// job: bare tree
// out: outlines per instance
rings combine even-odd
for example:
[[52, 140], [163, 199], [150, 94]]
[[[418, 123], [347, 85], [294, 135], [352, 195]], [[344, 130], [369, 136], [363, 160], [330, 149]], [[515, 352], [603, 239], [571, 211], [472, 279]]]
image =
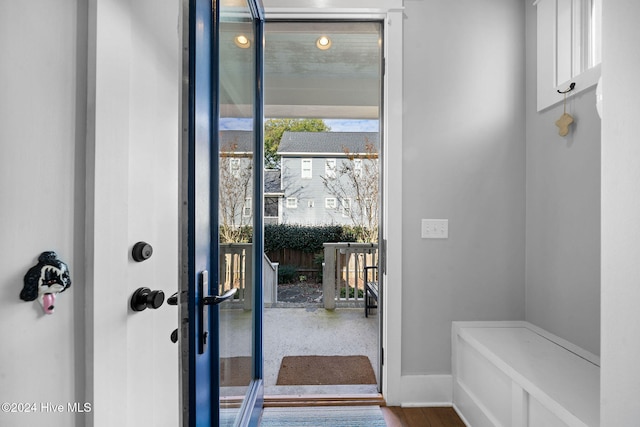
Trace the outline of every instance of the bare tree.
[[339, 201], [342, 214], [349, 217], [352, 223], [356, 227], [359, 239], [366, 242], [377, 242], [378, 238], [379, 210], [379, 171], [378, 156], [373, 144], [367, 143], [364, 154], [354, 154], [345, 149], [346, 159], [336, 163], [334, 172], [322, 177], [325, 189]]
[[220, 237], [221, 243], [239, 243], [248, 241], [246, 228], [253, 223], [252, 186], [252, 179], [253, 159], [251, 155], [236, 153], [237, 143], [232, 143], [229, 145], [221, 148], [219, 162], [219, 204], [220, 226]]

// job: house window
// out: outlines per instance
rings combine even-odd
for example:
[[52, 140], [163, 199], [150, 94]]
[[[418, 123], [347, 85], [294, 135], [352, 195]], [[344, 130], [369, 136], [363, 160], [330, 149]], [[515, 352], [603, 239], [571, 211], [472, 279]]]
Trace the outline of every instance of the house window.
[[570, 94], [576, 94], [596, 84], [600, 75], [601, 51], [601, 28], [602, 0], [536, 0], [533, 4], [537, 6], [537, 106], [538, 112], [564, 100], [564, 96], [556, 91], [566, 91], [573, 81], [576, 85]]
[[304, 179], [311, 179], [312, 177], [312, 159], [301, 159], [301, 177]]
[[278, 197], [265, 197], [264, 212], [264, 216], [267, 217], [278, 217]]
[[252, 212], [252, 199], [251, 197], [247, 197], [245, 200], [245, 203], [243, 209], [243, 217], [250, 217]]
[[231, 158], [229, 161], [229, 166], [231, 174], [235, 176], [239, 174], [240, 168], [240, 164], [241, 160], [238, 158]]
[[337, 204], [336, 202], [336, 198], [326, 198], [325, 201], [325, 208], [328, 209], [336, 209]]
[[376, 214], [373, 212], [372, 199], [370, 198], [365, 198], [363, 204], [362, 209], [364, 216], [368, 218], [369, 217]]
[[330, 159], [326, 159], [325, 164], [325, 177], [329, 179], [335, 179], [336, 177], [336, 161], [335, 157]]
[[308, 208], [314, 208], [314, 200], [308, 200], [308, 203], [307, 204]]
[[297, 198], [293, 197], [288, 197], [286, 200], [286, 207], [289, 208], [297, 208]]
[[341, 199], [342, 213], [343, 217], [350, 217], [351, 213], [351, 198]]
[[355, 176], [360, 176], [362, 173], [362, 168], [363, 166], [362, 159], [355, 159], [353, 160], [354, 164], [354, 172]]

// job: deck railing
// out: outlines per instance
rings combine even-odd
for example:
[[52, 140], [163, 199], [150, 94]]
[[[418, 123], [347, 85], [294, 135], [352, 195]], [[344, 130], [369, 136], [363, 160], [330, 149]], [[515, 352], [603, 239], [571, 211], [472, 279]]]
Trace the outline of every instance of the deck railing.
[[359, 303], [363, 302], [365, 297], [364, 293], [365, 273], [364, 267], [378, 265], [378, 243], [324, 243], [323, 291], [324, 308], [331, 310], [336, 309], [336, 302]]
[[[241, 304], [242, 308], [246, 310], [252, 310], [253, 258], [253, 245], [250, 243], [228, 243], [226, 244], [220, 244], [220, 261], [219, 284], [218, 295], [221, 295], [228, 290], [234, 288], [239, 288], [232, 304]], [[263, 297], [265, 303], [277, 303], [278, 263], [272, 263], [265, 254], [263, 257]]]
[[[354, 304], [363, 304], [365, 296], [365, 267], [378, 265], [378, 243], [324, 243], [323, 285], [323, 293], [324, 307], [331, 310], [335, 309], [338, 302], [345, 305]], [[233, 303], [249, 311], [252, 307], [253, 257], [252, 244], [247, 243], [220, 244], [219, 296], [231, 288], [239, 288]], [[263, 292], [265, 303], [277, 303], [278, 265], [271, 262], [265, 255], [263, 261]]]
[[242, 307], [246, 310], [251, 310], [252, 306], [252, 294], [253, 270], [252, 266], [253, 252], [251, 243], [228, 243], [224, 244], [220, 244], [219, 263], [220, 268], [219, 275], [219, 284], [218, 295], [221, 295], [228, 290], [234, 288], [239, 288], [232, 303], [242, 303]]

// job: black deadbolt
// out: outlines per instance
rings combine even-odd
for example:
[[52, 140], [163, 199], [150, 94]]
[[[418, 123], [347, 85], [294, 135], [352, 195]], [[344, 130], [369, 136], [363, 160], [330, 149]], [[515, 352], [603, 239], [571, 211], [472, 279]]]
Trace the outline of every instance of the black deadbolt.
[[164, 293], [160, 290], [156, 290], [152, 291], [148, 288], [142, 287], [135, 291], [131, 298], [130, 307], [135, 311], [142, 311], [146, 309], [146, 308], [155, 309], [159, 308], [164, 302]]
[[141, 241], [136, 243], [133, 247], [132, 252], [132, 256], [135, 261], [140, 262], [144, 261], [150, 258], [153, 253], [153, 249], [151, 245], [145, 242]]

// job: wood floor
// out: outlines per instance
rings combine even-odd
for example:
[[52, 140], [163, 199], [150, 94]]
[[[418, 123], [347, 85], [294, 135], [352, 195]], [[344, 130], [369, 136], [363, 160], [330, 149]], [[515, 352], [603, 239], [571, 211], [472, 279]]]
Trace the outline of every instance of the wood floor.
[[386, 422], [388, 427], [465, 427], [465, 425], [452, 407], [409, 408], [397, 407], [381, 407]]

